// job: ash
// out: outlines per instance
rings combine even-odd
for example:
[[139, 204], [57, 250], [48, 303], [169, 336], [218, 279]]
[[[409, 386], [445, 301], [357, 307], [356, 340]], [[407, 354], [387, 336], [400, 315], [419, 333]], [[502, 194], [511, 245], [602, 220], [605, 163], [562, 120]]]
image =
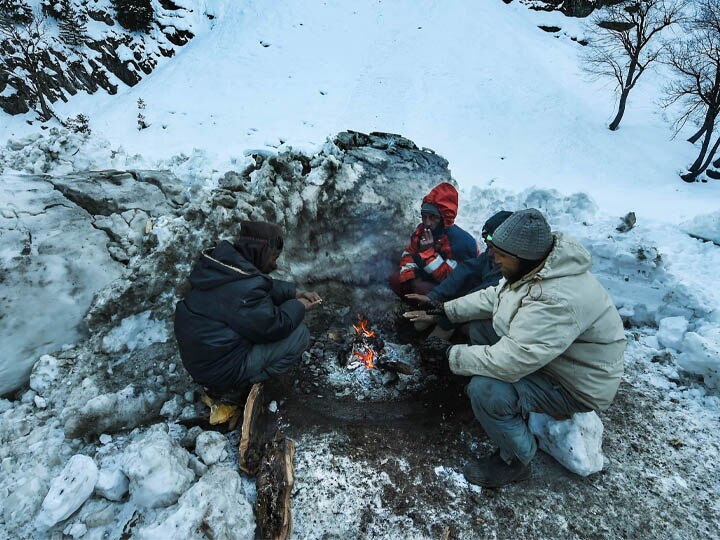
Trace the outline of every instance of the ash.
[[405, 399], [416, 394], [437, 378], [435, 374], [430, 373], [421, 365], [419, 356], [412, 345], [385, 341], [382, 359], [387, 363], [401, 362], [412, 367], [412, 376], [378, 368], [368, 369], [363, 364], [353, 367], [339, 331], [330, 331], [316, 339], [308, 351], [304, 355], [294, 383], [298, 391], [326, 398], [328, 391], [336, 398], [343, 400], [394, 401]]

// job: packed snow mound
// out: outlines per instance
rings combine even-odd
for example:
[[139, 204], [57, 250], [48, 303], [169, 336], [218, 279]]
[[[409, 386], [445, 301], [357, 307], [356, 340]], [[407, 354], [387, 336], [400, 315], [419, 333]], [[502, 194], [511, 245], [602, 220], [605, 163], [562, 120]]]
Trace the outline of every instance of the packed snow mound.
[[158, 538], [165, 538], [169, 540], [203, 540], [207, 538], [221, 538], [229, 540], [252, 540], [255, 536], [255, 520], [252, 508], [245, 494], [241, 480], [237, 472], [226, 466], [215, 466], [186, 492], [181, 497], [176, 508], [159, 524], [147, 527], [139, 531], [138, 538], [144, 540], [154, 540]]
[[681, 229], [691, 235], [700, 239], [712, 242], [716, 244], [720, 245], [720, 211], [712, 213], [700, 215], [687, 222], [681, 224]]
[[195, 475], [188, 465], [190, 458], [188, 452], [174, 443], [166, 431], [160, 425], [152, 428], [127, 448], [122, 461], [122, 470], [129, 480], [129, 490], [133, 502], [139, 506], [149, 508], [168, 506], [174, 504], [193, 482]]
[[571, 419], [563, 420], [556, 420], [547, 415], [539, 413], [530, 413], [529, 422], [530, 431], [537, 436], [540, 448], [553, 457], [569, 470], [581, 476], [586, 476], [602, 470], [604, 462], [602, 447], [603, 424], [595, 412], [575, 413]]

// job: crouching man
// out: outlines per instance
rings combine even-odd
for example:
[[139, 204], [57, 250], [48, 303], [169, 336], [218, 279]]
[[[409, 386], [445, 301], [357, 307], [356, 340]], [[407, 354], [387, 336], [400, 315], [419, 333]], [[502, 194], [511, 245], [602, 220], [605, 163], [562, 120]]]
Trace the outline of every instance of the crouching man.
[[268, 274], [277, 268], [276, 263], [283, 246], [282, 232], [278, 226], [268, 223], [243, 221], [240, 234], [234, 243], [222, 241], [214, 248], [203, 252], [190, 275], [191, 291], [176, 305], [175, 320], [175, 333], [184, 366], [195, 381], [217, 396], [238, 391], [251, 385], [287, 371], [298, 361], [309, 344], [309, 331], [302, 322], [306, 311], [316, 307], [323, 301], [316, 292], [297, 292], [294, 284], [271, 278]]
[[623, 371], [623, 356], [626, 344], [622, 322], [610, 296], [590, 272], [591, 256], [577, 240], [560, 233], [553, 234], [543, 215], [533, 208], [513, 214], [488, 237], [504, 279], [497, 285], [442, 304], [436, 315], [457, 323], [471, 321], [470, 344], [449, 347], [446, 354], [453, 373], [472, 377], [467, 388], [474, 414], [499, 450], [485, 459], [469, 461], [463, 471], [467, 481], [487, 487], [497, 487], [529, 478], [537, 444], [527, 425], [529, 412], [541, 412], [556, 418], [567, 418], [578, 412], [606, 409], [614, 399]]

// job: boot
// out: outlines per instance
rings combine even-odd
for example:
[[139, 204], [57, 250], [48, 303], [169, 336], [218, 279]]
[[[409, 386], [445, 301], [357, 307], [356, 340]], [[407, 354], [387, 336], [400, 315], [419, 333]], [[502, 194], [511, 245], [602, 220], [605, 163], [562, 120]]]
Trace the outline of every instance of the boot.
[[531, 476], [531, 464], [526, 465], [517, 459], [515, 459], [509, 464], [502, 459], [499, 450], [491, 455], [479, 460], [473, 458], [467, 463], [463, 469], [463, 473], [466, 480], [471, 483], [490, 488], [497, 488], [513, 482], [517, 482], [529, 479]]

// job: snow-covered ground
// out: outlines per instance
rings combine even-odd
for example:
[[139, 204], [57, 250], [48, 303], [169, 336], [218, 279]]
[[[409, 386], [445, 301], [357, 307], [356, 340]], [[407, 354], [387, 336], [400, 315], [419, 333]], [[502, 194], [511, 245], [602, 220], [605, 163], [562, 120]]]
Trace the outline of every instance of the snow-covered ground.
[[[593, 269], [612, 294], [629, 328], [628, 375], [617, 404], [605, 415], [606, 471], [588, 484], [565, 478], [569, 491], [557, 485], [556, 470], [545, 461], [526, 496], [519, 488], [485, 501], [458, 476], [459, 463], [429, 452], [429, 461], [392, 458], [384, 446], [367, 458], [352, 450], [353, 432], [300, 434], [297, 460], [296, 537], [395, 537], [409, 530], [417, 538], [438, 537], [448, 519], [473, 519], [452, 529], [461, 537], [475, 530], [510, 538], [532, 517], [540, 520], [522, 534], [574, 537], [574, 517], [597, 535], [654, 537], [671, 523], [670, 537], [717, 535], [718, 496], [720, 324], [719, 247], [720, 232], [720, 182], [685, 184], [676, 174], [693, 159], [697, 149], [672, 133], [668, 120], [657, 109], [661, 76], [649, 73], [634, 92], [619, 132], [606, 130], [614, 105], [610, 87], [585, 80], [578, 63], [580, 23], [555, 13], [532, 12], [516, 2], [332, 2], [312, 4], [291, 0], [278, 3], [174, 0], [213, 16], [193, 18], [194, 39], [132, 89], [121, 86], [118, 95], [79, 95], [55, 108], [63, 115], [88, 114], [93, 132], [89, 138], [42, 130], [26, 116], [2, 116], [0, 161], [4, 228], [15, 231], [0, 237], [0, 256], [14, 280], [0, 279], [0, 297], [10, 305], [8, 331], [32, 335], [32, 320], [50, 326], [64, 304], [78, 299], [70, 317], [33, 343], [37, 356], [81, 337], [77, 326], [92, 294], [122, 272], [115, 261], [73, 251], [73, 261], [98, 262], [79, 296], [63, 276], [84, 274], [57, 262], [59, 249], [43, 252], [56, 270], [25, 291], [14, 286], [15, 275], [26, 271], [15, 250], [30, 232], [40, 242], [65, 241], [62, 221], [50, 221], [53, 234], [36, 231], [36, 215], [53, 206], [51, 185], [39, 178], [21, 187], [23, 173], [58, 175], [92, 168], [167, 168], [196, 189], [194, 198], [215, 186], [226, 171], [244, 169], [249, 151], [277, 152], [292, 146], [313, 154], [340, 130], [396, 132], [444, 156], [463, 191], [459, 223], [478, 237], [482, 222], [498, 208], [540, 207], [555, 228], [579, 237], [594, 255]], [[0, 538], [44, 530], [55, 522], [72, 538], [133, 530], [141, 507], [148, 507], [137, 529], [148, 538], [176, 525], [189, 538], [191, 528], [204, 522], [217, 535], [239, 533], [251, 520], [246, 502], [255, 496], [246, 479], [225, 468], [233, 464], [233, 441], [199, 442], [170, 422], [87, 441], [68, 438], [67, 418], [56, 418], [48, 401], [59, 367], [76, 362], [69, 351], [43, 357], [19, 401], [0, 400], [0, 497], [4, 502]], [[120, 373], [136, 351], [167, 346], [168, 326], [144, 313], [118, 323], [99, 348], [114, 360], [81, 356], [78, 361]], [[165, 396], [129, 386], [99, 397], [87, 380], [58, 397], [67, 410], [101, 413], [115, 406], [128, 420], [144, 411], [119, 406], [138, 395], [147, 403], [168, 398], [162, 413], [170, 420], [192, 405], [192, 395]], [[554, 516], [532, 504], [533, 497], [549, 497], [546, 482], [569, 510]], [[438, 481], [446, 490], [402, 506], [402, 477], [413, 494]], [[593, 512], [603, 512], [603, 497], [615, 498], [615, 522], [579, 515], [585, 502]], [[635, 497], [644, 511], [659, 511], [660, 525], [647, 524], [629, 508]], [[144, 99], [149, 128], [138, 132], [136, 99]], [[634, 210], [638, 225], [628, 232], [617, 232], [621, 217]], [[153, 366], [147, 381], [182, 377]], [[432, 503], [448, 505], [417, 518], [412, 513]], [[27, 303], [34, 298], [50, 306], [35, 316]], [[220, 514], [227, 510], [238, 527], [227, 532]], [[541, 31], [540, 23], [561, 26], [559, 35]], [[409, 191], [407, 205], [416, 206], [419, 194]], [[506, 530], [498, 533], [492, 521], [499, 518]], [[155, 222], [160, 243], [166, 230]], [[74, 487], [62, 498], [63, 484]], [[166, 507], [152, 508], [155, 497]], [[512, 508], [520, 500], [529, 509]], [[54, 290], [63, 296], [53, 304]]]

